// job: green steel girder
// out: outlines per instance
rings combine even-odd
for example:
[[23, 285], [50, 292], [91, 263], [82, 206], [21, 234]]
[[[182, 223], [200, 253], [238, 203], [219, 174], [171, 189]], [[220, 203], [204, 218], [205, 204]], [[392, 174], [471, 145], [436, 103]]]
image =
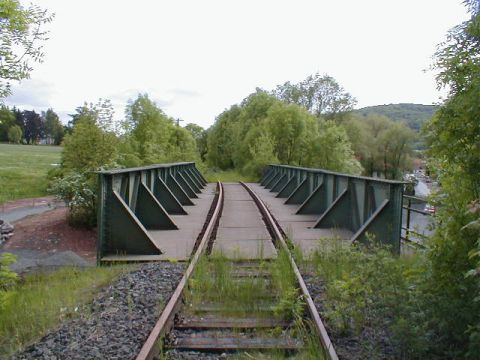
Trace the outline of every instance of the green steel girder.
[[288, 177], [287, 174], [283, 174], [278, 180], [272, 187], [270, 191], [271, 192], [278, 192], [285, 186], [288, 181]]
[[299, 208], [295, 214], [321, 214], [327, 209], [327, 205], [326, 186], [322, 182], [310, 195]]
[[125, 253], [137, 255], [153, 254], [158, 255], [162, 253], [155, 245], [148, 233], [146, 228], [142, 224], [117, 192], [113, 192], [110, 197], [110, 203], [108, 211], [110, 220], [108, 225], [109, 235], [109, 241], [103, 244], [103, 254], [125, 254]]
[[[278, 197], [288, 197], [284, 204], [300, 204], [296, 214], [319, 214], [320, 218], [316, 221], [315, 228], [341, 228], [351, 230], [354, 235], [350, 241], [365, 242], [367, 238], [373, 237], [382, 243], [390, 245], [394, 252], [399, 253], [401, 228], [403, 186], [404, 182], [343, 174], [320, 169], [314, 169], [295, 167], [283, 165], [269, 165], [262, 182], [265, 187], [279, 192]], [[280, 190], [277, 186], [280, 180], [285, 181], [283, 176], [287, 176], [288, 180]]]
[[310, 186], [309, 182], [307, 178], [306, 178], [301, 181], [301, 182], [288, 198], [285, 202], [285, 204], [302, 204], [310, 195]]
[[285, 185], [279, 192], [276, 196], [278, 198], [288, 198], [294, 191], [297, 187], [299, 183], [298, 180], [299, 182], [298, 176], [294, 175], [288, 181]]
[[142, 182], [138, 188], [137, 200], [134, 213], [147, 230], [171, 230], [178, 229], [177, 225], [173, 221], [154, 195]]
[[264, 186], [267, 189], [271, 189], [276, 182], [281, 178], [282, 174], [280, 171], [275, 171], [275, 172], [266, 183]]
[[178, 215], [186, 215], [187, 213], [179, 201], [172, 192], [167, 185], [159, 175], [154, 184], [154, 188], [153, 193], [154, 195], [163, 207], [169, 214]]
[[187, 168], [182, 171], [182, 173], [185, 178], [189, 183], [192, 188], [195, 192], [197, 194], [201, 193], [201, 191], [202, 187], [192, 175]]
[[195, 172], [205, 187], [208, 183], [207, 181], [204, 177], [199, 170], [195, 167], [194, 168], [193, 166], [192, 171]]
[[[158, 255], [162, 253], [149, 234], [148, 230], [172, 230], [178, 228], [169, 214], [187, 214], [182, 205], [194, 205], [189, 196], [184, 190], [193, 191], [192, 187], [203, 187], [202, 178], [197, 175], [198, 171], [193, 163], [179, 163], [175, 164], [164, 164], [135, 168], [104, 171], [99, 172], [98, 213], [97, 259], [99, 263], [105, 255]], [[183, 183], [180, 185], [175, 176]]]
[[260, 184], [263, 186], [265, 186], [268, 181], [270, 181], [271, 177], [273, 177], [275, 174], [275, 169], [272, 167], [268, 167], [267, 170], [262, 178], [262, 180]]
[[182, 172], [177, 172], [175, 176], [175, 180], [176, 179], [178, 183], [188, 196], [190, 198], [198, 198], [195, 191], [190, 184], [188, 180], [184, 177]]
[[351, 223], [349, 215], [352, 208], [350, 198], [348, 195], [348, 189], [345, 189], [333, 202], [323, 213], [314, 226], [316, 228], [342, 228], [351, 229]]
[[189, 206], [194, 205], [187, 193], [184, 191], [182, 187], [175, 178], [171, 175], [170, 174], [167, 178], [166, 184], [178, 200], [183, 206]]
[[199, 188], [202, 189], [205, 187], [205, 186], [201, 180], [195, 172], [191, 169], [186, 169], [186, 170]]

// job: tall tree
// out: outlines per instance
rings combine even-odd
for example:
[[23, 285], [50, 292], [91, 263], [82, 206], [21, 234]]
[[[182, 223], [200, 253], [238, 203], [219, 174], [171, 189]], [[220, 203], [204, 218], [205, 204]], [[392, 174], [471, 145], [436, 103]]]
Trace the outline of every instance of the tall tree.
[[52, 20], [53, 15], [49, 15], [46, 11], [35, 5], [31, 5], [27, 8], [22, 7], [19, 1], [15, 0], [0, 0], [0, 99], [10, 94], [11, 90], [11, 81], [19, 81], [28, 77], [32, 69], [32, 63], [37, 62], [41, 62], [43, 58], [43, 45], [47, 38], [47, 32], [44, 25]]
[[25, 139], [28, 144], [33, 144], [37, 143], [39, 139], [43, 137], [44, 132], [44, 128], [43, 123], [41, 116], [32, 110], [33, 111], [23, 111], [23, 117], [25, 122], [24, 135]]
[[64, 128], [58, 116], [52, 109], [48, 109], [43, 115], [44, 120], [45, 124], [45, 135], [53, 140], [55, 145], [60, 145], [61, 142], [64, 136]]
[[207, 152], [207, 132], [205, 129], [198, 125], [193, 123], [190, 123], [185, 126], [185, 130], [189, 131], [195, 140], [198, 151], [202, 161], [205, 161]]
[[288, 82], [278, 86], [273, 92], [274, 95], [283, 101], [296, 104], [302, 106], [315, 115], [324, 117], [328, 119], [336, 119], [346, 112], [351, 111], [356, 103], [356, 99], [343, 89], [334, 78], [326, 74], [322, 75], [317, 73], [308, 77], [304, 80], [297, 84], [292, 84]]

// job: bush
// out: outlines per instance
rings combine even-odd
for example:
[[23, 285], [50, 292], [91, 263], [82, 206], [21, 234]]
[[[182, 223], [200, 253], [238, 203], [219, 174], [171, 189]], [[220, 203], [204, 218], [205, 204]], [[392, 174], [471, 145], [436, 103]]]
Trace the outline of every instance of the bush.
[[424, 274], [425, 258], [421, 256], [407, 258], [394, 256], [389, 249], [379, 245], [369, 244], [368, 248], [362, 246], [342, 247], [328, 241], [314, 255], [312, 259], [316, 272], [326, 282], [326, 298], [323, 315], [338, 337], [347, 336], [353, 337], [368, 351], [374, 353], [385, 345], [395, 354], [395, 358], [419, 358], [427, 352], [429, 341], [426, 330], [425, 303], [420, 287], [426, 279]]
[[93, 178], [81, 173], [71, 173], [53, 182], [49, 191], [65, 202], [69, 208], [68, 222], [71, 226], [91, 228], [96, 225], [96, 182]]

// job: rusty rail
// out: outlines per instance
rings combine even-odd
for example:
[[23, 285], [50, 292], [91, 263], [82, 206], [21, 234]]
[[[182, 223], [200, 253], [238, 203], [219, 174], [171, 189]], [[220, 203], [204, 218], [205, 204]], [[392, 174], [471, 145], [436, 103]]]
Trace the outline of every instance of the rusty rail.
[[268, 224], [273, 232], [274, 238], [281, 246], [283, 250], [287, 252], [292, 267], [303, 295], [306, 301], [308, 310], [315, 326], [318, 337], [324, 348], [325, 354], [329, 360], [338, 360], [338, 357], [318, 312], [301, 274], [290, 251], [282, 233], [270, 212], [265, 205], [253, 190], [250, 189], [245, 183], [241, 182], [241, 183], [251, 195]]
[[170, 329], [174, 319], [175, 311], [179, 304], [184, 290], [193, 271], [193, 270], [205, 248], [220, 212], [221, 205], [223, 197], [223, 189], [221, 183], [218, 181], [218, 192], [217, 203], [214, 211], [200, 241], [199, 245], [174, 293], [167, 304], [160, 317], [136, 358], [136, 360], [149, 360], [154, 358], [158, 349], [156, 345]]

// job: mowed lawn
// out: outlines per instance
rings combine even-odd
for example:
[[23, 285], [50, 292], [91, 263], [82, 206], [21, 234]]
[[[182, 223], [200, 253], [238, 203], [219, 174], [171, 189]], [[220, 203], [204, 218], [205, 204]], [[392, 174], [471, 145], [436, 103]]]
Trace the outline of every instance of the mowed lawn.
[[39, 197], [47, 194], [46, 190], [48, 185], [46, 176], [49, 169], [56, 166], [52, 164], [59, 164], [61, 160], [61, 154], [62, 148], [58, 146], [28, 145], [22, 145], [0, 144], [0, 204], [6, 201], [25, 198]]

